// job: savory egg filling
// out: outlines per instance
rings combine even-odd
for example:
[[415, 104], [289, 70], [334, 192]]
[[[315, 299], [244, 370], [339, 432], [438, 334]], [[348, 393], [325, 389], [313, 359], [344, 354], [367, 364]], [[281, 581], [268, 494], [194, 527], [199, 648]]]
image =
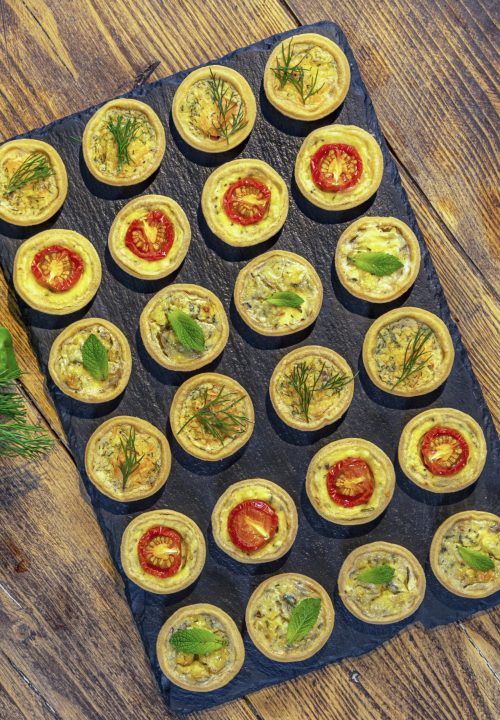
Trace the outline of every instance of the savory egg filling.
[[59, 179], [49, 155], [42, 151], [36, 151], [37, 155], [42, 155], [52, 170], [52, 174], [45, 178], [26, 183], [18, 189], [5, 194], [12, 177], [29, 157], [31, 153], [12, 144], [10, 148], [5, 152], [0, 163], [0, 212], [3, 208], [8, 215], [14, 217], [18, 216], [26, 219], [31, 218], [35, 221], [42, 215], [58, 196], [60, 192]]
[[222, 622], [214, 616], [208, 613], [187, 616], [181, 623], [172, 627], [169, 634], [171, 637], [176, 631], [197, 628], [212, 632], [225, 643], [222, 647], [210, 653], [202, 655], [181, 652], [176, 650], [169, 641], [166, 648], [166, 660], [170, 668], [172, 675], [197, 684], [202, 685], [222, 674], [227, 668], [233, 665], [236, 659], [234, 646]]
[[230, 81], [220, 78], [215, 75], [215, 82], [223, 83], [224, 97], [226, 113], [222, 115], [213, 97], [213, 83], [210, 78], [201, 79], [191, 85], [186, 91], [178, 107], [180, 121], [188, 130], [190, 134], [199, 139], [207, 139], [215, 143], [226, 144], [226, 139], [221, 129], [227, 128], [239, 118], [241, 127], [245, 124], [246, 112], [246, 104], [236, 88]]

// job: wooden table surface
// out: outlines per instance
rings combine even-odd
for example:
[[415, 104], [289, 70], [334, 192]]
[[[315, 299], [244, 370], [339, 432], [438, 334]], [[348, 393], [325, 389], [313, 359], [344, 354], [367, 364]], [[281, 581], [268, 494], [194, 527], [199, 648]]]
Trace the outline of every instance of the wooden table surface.
[[[195, 65], [272, 34], [322, 19], [338, 21], [351, 44], [400, 172], [487, 402], [498, 423], [498, 311], [495, 288], [498, 255], [496, 203], [496, 100], [494, 0], [266, 0], [231, 2], [188, 0], [0, 0], [3, 48], [0, 60], [0, 139], [6, 139], [129, 90], [135, 85]], [[23, 374], [23, 388], [32, 417], [48, 425], [58, 444], [49, 457], [37, 462], [3, 461], [0, 470], [0, 717], [6, 720], [156, 720], [170, 717], [162, 703], [123, 594], [122, 584], [109, 556], [21, 322], [15, 300], [0, 277], [1, 317], [13, 334]], [[194, 717], [204, 720], [259, 720], [438, 719], [493, 718], [499, 696], [495, 673], [498, 613], [491, 612], [429, 632], [414, 626], [369, 655], [343, 662]]]

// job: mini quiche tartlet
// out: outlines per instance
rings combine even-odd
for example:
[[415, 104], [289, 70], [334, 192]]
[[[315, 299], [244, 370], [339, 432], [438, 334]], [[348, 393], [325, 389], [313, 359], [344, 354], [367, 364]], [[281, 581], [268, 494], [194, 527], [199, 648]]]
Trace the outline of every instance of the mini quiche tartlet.
[[140, 332], [145, 348], [157, 363], [170, 370], [187, 371], [198, 369], [214, 360], [223, 350], [227, 342], [229, 334], [229, 325], [225, 311], [218, 297], [207, 289], [194, 284], [173, 284], [158, 292], [146, 305], [140, 317]]
[[356, 207], [370, 198], [377, 190], [382, 179], [384, 163], [381, 149], [371, 134], [357, 126], [331, 125], [313, 131], [305, 139], [298, 153], [295, 166], [295, 180], [300, 191], [309, 202], [325, 210], [339, 211]]
[[230, 245], [238, 247], [247, 247], [266, 241], [277, 233], [285, 222], [288, 211], [288, 192], [285, 182], [273, 168], [262, 160], [243, 158], [226, 163], [218, 168], [209, 176], [203, 188], [201, 202], [204, 217], [212, 232], [220, 239]]
[[424, 572], [416, 557], [404, 547], [387, 542], [377, 541], [357, 548], [348, 555], [341, 567], [338, 580], [339, 594], [346, 608], [358, 619], [371, 624], [386, 624], [398, 622], [410, 616], [417, 610], [424, 598], [426, 587], [426, 581]]
[[370, 379], [377, 387], [391, 394], [409, 397], [422, 395], [431, 392], [444, 383], [451, 371], [454, 360], [454, 346], [449, 332], [443, 321], [437, 316], [425, 310], [414, 307], [403, 307], [385, 313], [372, 324], [366, 334], [363, 344], [362, 354], [364, 366]]
[[395, 486], [395, 471], [392, 463], [386, 454], [378, 447], [369, 441], [358, 438], [347, 438], [332, 442], [319, 450], [312, 459], [308, 468], [306, 480], [306, 491], [312, 505], [321, 516], [332, 523], [343, 525], [354, 525], [366, 523], [375, 519], [385, 510], [392, 498]]
[[383, 303], [392, 301], [404, 294], [414, 283], [419, 272], [421, 255], [418, 241], [412, 230], [400, 220], [390, 217], [363, 217], [354, 222], [342, 233], [337, 244], [335, 255], [335, 266], [339, 280], [349, 293], [363, 300], [375, 303]]
[[241, 635], [235, 623], [229, 615], [219, 608], [211, 604], [199, 603], [180, 608], [163, 625], [158, 636], [156, 648], [158, 660], [161, 670], [172, 683], [190, 692], [209, 692], [222, 687], [231, 681], [241, 669], [245, 658], [245, 652]]
[[100, 318], [86, 318], [71, 324], [57, 336], [51, 347], [48, 363], [48, 369], [53, 381], [62, 392], [75, 399], [88, 403], [103, 403], [118, 397], [124, 390], [130, 377], [132, 362], [130, 349], [127, 339], [120, 329], [110, 322]]
[[134, 199], [125, 205], [116, 216], [109, 231], [108, 244], [111, 256], [120, 268], [130, 275], [146, 280], [155, 280], [166, 277], [179, 267], [186, 255], [191, 241], [191, 230], [185, 211], [171, 198], [160, 195], [145, 195]]
[[332, 602], [325, 589], [317, 582], [311, 578], [297, 573], [283, 573], [269, 578], [260, 584], [249, 599], [245, 617], [247, 630], [255, 646], [269, 659], [280, 662], [294, 662], [306, 660], [318, 652], [328, 640], [332, 632], [334, 624], [334, 610]]
[[291, 547], [297, 534], [298, 520], [295, 504], [289, 494], [282, 488], [271, 481], [259, 478], [253, 478], [235, 483], [228, 488], [219, 499], [212, 513], [212, 528], [215, 541], [222, 550], [235, 560], [246, 563], [260, 563], [273, 561], [283, 556]]
[[354, 389], [354, 376], [347, 362], [337, 352], [325, 347], [312, 345], [298, 348], [285, 355], [276, 366], [270, 381], [270, 396], [274, 409], [283, 422], [298, 430], [310, 431], [319, 429], [334, 422], [344, 414], [352, 401]]
[[0, 219], [17, 226], [27, 226], [39, 224], [50, 218], [60, 209], [67, 195], [68, 183], [66, 170], [62, 159], [53, 147], [42, 141], [30, 139], [21, 139], [8, 142], [0, 147]]
[[453, 515], [443, 522], [434, 535], [430, 550], [430, 560], [432, 569], [439, 582], [448, 590], [458, 596], [469, 598], [481, 598], [489, 596], [500, 589], [500, 518], [493, 513], [467, 510]]
[[339, 46], [329, 39], [316, 33], [305, 33], [283, 41], [273, 48], [264, 71], [264, 88], [268, 101], [284, 115], [298, 120], [311, 121], [321, 119], [339, 107], [346, 97], [350, 83], [350, 68], [347, 58]]
[[247, 392], [236, 380], [218, 373], [203, 373], [194, 376], [184, 382], [178, 389], [173, 399], [170, 410], [170, 420], [172, 431], [182, 448], [188, 453], [198, 458], [209, 461], [217, 461], [232, 455], [246, 443], [252, 434], [254, 426], [254, 411], [253, 404]]
[[254, 126], [256, 117], [256, 102], [249, 84], [242, 75], [228, 67], [212, 64], [193, 71], [180, 84], [174, 96], [172, 107], [172, 115], [175, 126], [179, 134], [186, 143], [198, 150], [210, 153], [223, 152], [238, 145], [247, 138]]
[[253, 259], [238, 274], [234, 290], [234, 299], [237, 310], [243, 319], [255, 332], [268, 336], [283, 336], [302, 330], [312, 324], [316, 319], [320, 311], [323, 299], [323, 290], [320, 278], [312, 265], [304, 258], [294, 253], [280, 250], [272, 250]]
[[487, 457], [487, 447], [483, 432], [478, 423], [469, 415], [452, 408], [437, 408], [424, 411], [410, 420], [404, 428], [399, 442], [398, 455], [400, 466], [407, 477], [423, 489], [438, 493], [446, 493], [458, 491], [474, 483], [482, 472]]
[[164, 155], [166, 143], [164, 129], [157, 115], [149, 105], [137, 100], [125, 98], [120, 98], [104, 104], [90, 119], [85, 128], [82, 143], [84, 160], [91, 174], [100, 182], [115, 186], [125, 186], [137, 184], [147, 179], [158, 169]]
[[206, 555], [205, 539], [198, 525], [188, 517], [178, 512], [168, 509], [158, 509], [140, 514], [129, 523], [124, 532], [121, 544], [121, 563], [124, 571], [128, 578], [143, 589], [156, 594], [170, 594], [178, 592], [192, 584], [199, 576], [204, 566]]
[[171, 453], [167, 439], [156, 427], [141, 418], [129, 416], [115, 416], [101, 424], [90, 437], [85, 450], [85, 467], [88, 477], [101, 493], [119, 502], [129, 502], [149, 497], [155, 493], [165, 484], [171, 469]]

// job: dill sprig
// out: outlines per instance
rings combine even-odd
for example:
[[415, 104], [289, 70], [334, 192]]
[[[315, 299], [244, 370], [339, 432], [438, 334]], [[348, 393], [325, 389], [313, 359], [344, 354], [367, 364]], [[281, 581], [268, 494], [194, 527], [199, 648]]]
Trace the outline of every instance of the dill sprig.
[[0, 456], [18, 456], [29, 458], [48, 451], [53, 445], [53, 441], [42, 426], [29, 424], [26, 419], [26, 410], [22, 396], [13, 389], [13, 384], [20, 376], [20, 369], [0, 370]]
[[233, 408], [244, 399], [244, 395], [237, 396], [237, 393], [231, 392], [223, 393], [225, 387], [222, 386], [215, 397], [209, 401], [208, 394], [208, 389], [204, 389], [202, 395], [203, 406], [189, 418], [182, 426], [178, 432], [179, 435], [184, 429], [188, 425], [195, 420], [200, 424], [204, 431], [214, 437], [223, 445], [226, 438], [233, 439], [245, 431], [250, 421], [245, 415], [232, 412]]
[[112, 135], [116, 143], [117, 149], [117, 156], [118, 170], [120, 171], [125, 163], [130, 164], [129, 151], [128, 153], [130, 143], [137, 138], [142, 123], [139, 119], [125, 116], [118, 114], [115, 119], [111, 118], [107, 120], [107, 128]]
[[309, 98], [320, 92], [324, 85], [324, 82], [317, 88], [318, 74], [318, 70], [307, 87], [305, 84], [306, 75], [311, 72], [301, 66], [304, 59], [304, 55], [297, 61], [293, 62], [297, 56], [292, 47], [292, 41], [291, 39], [285, 51], [285, 43], [282, 43], [281, 50], [281, 63], [277, 59], [276, 68], [270, 68], [280, 83], [280, 87], [283, 89], [287, 83], [291, 84], [297, 91], [304, 105]]
[[139, 457], [135, 445], [135, 439], [136, 437], [135, 430], [132, 426], [124, 442], [122, 436], [120, 439], [120, 446], [124, 456], [123, 460], [119, 466], [122, 476], [122, 488], [124, 491], [131, 475], [137, 468], [144, 457], [144, 454]]
[[408, 341], [405, 352], [401, 374], [395, 383], [390, 387], [393, 389], [413, 375], [423, 369], [432, 356], [432, 350], [426, 352], [425, 347], [427, 342], [433, 334], [432, 329], [425, 330], [421, 327], [419, 327], [413, 338]]
[[210, 67], [210, 78], [208, 81], [212, 100], [217, 108], [219, 118], [217, 124], [212, 122], [213, 129], [225, 138], [227, 143], [229, 143], [229, 138], [248, 124], [244, 112], [244, 106], [241, 97], [238, 101], [238, 95], [223, 78], [217, 77]]
[[36, 151], [26, 157], [26, 158], [20, 166], [12, 175], [4, 192], [4, 197], [19, 189], [25, 185], [32, 182], [48, 178], [53, 174], [53, 170], [46, 156], [40, 152]]
[[291, 375], [287, 378], [290, 385], [297, 395], [299, 408], [307, 423], [309, 422], [309, 409], [315, 392], [330, 390], [334, 394], [339, 393], [345, 385], [353, 381], [355, 376], [349, 378], [347, 375], [338, 372], [321, 381], [326, 363], [324, 360], [319, 372], [314, 373], [306, 361], [294, 364]]

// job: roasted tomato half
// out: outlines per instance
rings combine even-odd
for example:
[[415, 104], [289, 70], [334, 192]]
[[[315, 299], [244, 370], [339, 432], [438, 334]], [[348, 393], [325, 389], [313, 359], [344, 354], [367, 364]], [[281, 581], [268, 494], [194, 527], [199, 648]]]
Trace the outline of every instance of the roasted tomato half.
[[152, 575], [162, 578], [166, 578], [172, 576], [179, 570], [182, 560], [182, 538], [178, 532], [170, 528], [163, 526], [156, 526], [147, 530], [140, 539], [138, 545], [138, 553], [140, 565], [144, 571]]
[[228, 530], [231, 541], [237, 547], [244, 551], [251, 552], [261, 548], [273, 538], [278, 528], [278, 516], [272, 507], [263, 500], [245, 500], [234, 507], [231, 511], [228, 518]]
[[166, 257], [172, 246], [174, 241], [174, 226], [168, 217], [161, 210], [151, 210], [145, 218], [132, 220], [128, 228], [125, 237], [125, 244], [134, 254], [142, 259], [150, 261], [160, 260]]
[[425, 465], [433, 475], [446, 476], [455, 474], [461, 470], [467, 463], [469, 455], [469, 447], [467, 442], [460, 432], [452, 428], [440, 426], [437, 426], [430, 429], [423, 437], [421, 443], [421, 452], [422, 460]]
[[338, 192], [351, 188], [359, 181], [363, 168], [363, 162], [358, 152], [353, 146], [340, 143], [322, 145], [311, 158], [310, 163], [312, 178], [316, 186], [325, 191]]
[[84, 267], [84, 263], [82, 257], [76, 252], [62, 246], [57, 245], [53, 245], [45, 248], [36, 254], [32, 262], [31, 270], [38, 283], [52, 291], [57, 293], [66, 291], [75, 285], [83, 273]]
[[238, 180], [230, 185], [225, 192], [223, 199], [223, 207], [226, 214], [232, 221], [244, 226], [254, 224], [260, 221], [266, 214], [269, 207], [271, 196], [271, 192], [269, 188], [258, 180], [254, 178], [244, 178]]
[[330, 496], [336, 504], [346, 507], [353, 507], [368, 502], [373, 494], [374, 488], [374, 480], [372, 472], [368, 464], [363, 459], [356, 457], [348, 457], [334, 464], [330, 469], [327, 476], [327, 489]]

